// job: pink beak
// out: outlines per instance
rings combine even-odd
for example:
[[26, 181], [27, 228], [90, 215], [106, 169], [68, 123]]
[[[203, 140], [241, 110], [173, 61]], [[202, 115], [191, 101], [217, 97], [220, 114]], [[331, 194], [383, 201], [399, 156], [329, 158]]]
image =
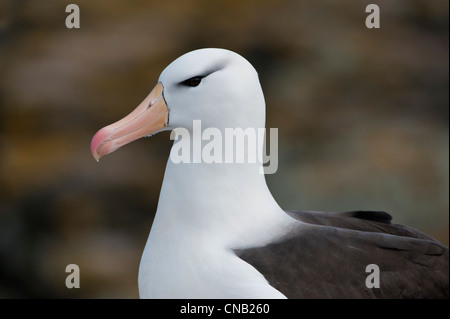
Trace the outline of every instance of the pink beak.
[[113, 152], [122, 146], [140, 138], [156, 133], [168, 125], [168, 118], [169, 110], [165, 102], [163, 95], [163, 87], [161, 83], [157, 83], [155, 87], [136, 109], [127, 116], [120, 120], [110, 125], [103, 128], [96, 133], [92, 139], [91, 144], [91, 151], [94, 159], [98, 161], [103, 156]]

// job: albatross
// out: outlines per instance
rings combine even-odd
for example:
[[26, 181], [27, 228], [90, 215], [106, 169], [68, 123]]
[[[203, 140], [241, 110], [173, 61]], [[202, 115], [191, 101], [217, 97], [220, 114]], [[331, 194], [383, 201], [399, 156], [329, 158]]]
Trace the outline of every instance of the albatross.
[[[172, 161], [169, 156], [165, 172], [156, 213], [139, 267], [138, 284], [140, 298], [448, 298], [449, 290], [448, 248], [431, 237], [413, 228], [391, 223], [391, 215], [381, 211], [320, 212], [283, 210], [273, 197], [260, 170], [263, 164], [259, 161], [234, 163], [224, 161], [196, 162]], [[188, 150], [193, 150], [193, 144], [204, 145], [209, 141], [198, 141], [198, 136], [192, 134], [194, 121], [201, 121], [203, 128], [214, 128], [222, 133], [228, 128], [256, 129], [265, 127], [265, 100], [256, 70], [246, 59], [234, 52], [223, 49], [208, 48], [196, 50], [182, 55], [163, 70], [154, 88], [138, 107], [126, 117], [98, 131], [91, 141], [91, 152], [96, 160], [139, 138], [170, 130], [181, 136], [174, 141], [173, 150], [182, 140], [190, 142]], [[262, 155], [263, 149], [258, 143], [256, 151]], [[231, 150], [224, 144], [223, 153]]]

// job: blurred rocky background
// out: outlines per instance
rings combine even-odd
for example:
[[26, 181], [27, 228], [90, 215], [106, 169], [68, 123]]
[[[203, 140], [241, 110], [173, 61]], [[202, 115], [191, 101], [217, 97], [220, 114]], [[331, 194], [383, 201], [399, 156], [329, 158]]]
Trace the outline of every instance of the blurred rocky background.
[[[167, 64], [185, 52], [202, 47], [219, 47], [231, 49], [246, 57], [259, 72], [267, 103], [267, 127], [279, 128], [279, 170], [266, 178], [281, 207], [287, 209], [339, 211], [358, 209], [384, 210], [392, 214], [395, 222], [407, 224], [430, 234], [447, 245], [449, 240], [449, 144], [448, 117], [449, 103], [448, 0], [395, 0], [292, 1], [269, 0], [99, 1], [75, 0], [81, 11], [81, 29], [67, 29], [65, 25], [67, 1], [0, 0], [0, 297], [138, 298], [137, 282], [138, 267], [156, 207], [171, 142], [168, 132], [132, 143], [97, 164], [90, 154], [90, 140], [97, 130], [127, 114], [146, 96]], [[367, 29], [365, 8], [368, 3], [377, 3], [381, 11], [381, 29]], [[67, 290], [65, 266], [76, 263], [81, 269], [81, 288]]]

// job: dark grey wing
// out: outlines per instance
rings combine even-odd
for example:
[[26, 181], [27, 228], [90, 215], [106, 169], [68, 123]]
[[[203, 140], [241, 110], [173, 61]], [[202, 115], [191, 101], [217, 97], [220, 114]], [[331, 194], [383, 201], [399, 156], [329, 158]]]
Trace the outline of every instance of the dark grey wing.
[[[265, 276], [269, 283], [289, 298], [448, 298], [449, 294], [448, 288], [449, 274], [448, 263], [449, 257], [447, 248], [430, 237], [414, 229], [390, 223], [390, 215], [383, 212], [358, 212], [339, 213], [299, 212], [288, 212], [292, 216], [304, 222], [283, 238], [264, 247], [234, 250], [239, 257], [252, 265]], [[366, 286], [366, 279], [372, 283], [371, 276], [377, 275], [371, 270], [366, 273], [366, 267], [373, 263], [379, 267], [379, 288], [370, 288]]]
[[434, 240], [431, 236], [410, 227], [398, 224], [391, 224], [392, 216], [384, 211], [360, 211], [336, 212], [291, 211], [287, 211], [287, 214], [296, 219], [306, 223], [318, 225], [330, 226], [347, 229], [359, 230], [367, 232], [377, 232], [406, 237]]

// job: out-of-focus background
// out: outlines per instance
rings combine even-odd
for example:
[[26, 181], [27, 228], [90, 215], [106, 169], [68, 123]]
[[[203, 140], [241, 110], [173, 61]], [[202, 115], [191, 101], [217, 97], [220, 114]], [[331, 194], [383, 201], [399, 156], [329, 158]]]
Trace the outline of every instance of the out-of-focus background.
[[[286, 1], [274, 0], [94, 1], [84, 0], [62, 1], [0, 0], [0, 297], [113, 297], [138, 298], [137, 276], [140, 257], [150, 229], [171, 144], [168, 132], [132, 143], [97, 163], [90, 154], [90, 141], [95, 131], [129, 113], [150, 91], [164, 67], [183, 53], [202, 47], [219, 47], [234, 50], [248, 59], [259, 72], [267, 102], [267, 127], [279, 128], [279, 168], [276, 174], [267, 176], [268, 185], [281, 206], [286, 209], [339, 211], [358, 209], [384, 210], [392, 214], [395, 222], [407, 224], [428, 233], [447, 245], [449, 241], [449, 134], [448, 127], [449, 93], [449, 2], [445, 0], [400, 0]], [[378, 4], [381, 11], [381, 29], [367, 29], [365, 7], [370, 3]], [[73, 1], [81, 10], [81, 29], [67, 29], [65, 7]], [[72, 262], [81, 267], [80, 289], [67, 289], [65, 267]]]

